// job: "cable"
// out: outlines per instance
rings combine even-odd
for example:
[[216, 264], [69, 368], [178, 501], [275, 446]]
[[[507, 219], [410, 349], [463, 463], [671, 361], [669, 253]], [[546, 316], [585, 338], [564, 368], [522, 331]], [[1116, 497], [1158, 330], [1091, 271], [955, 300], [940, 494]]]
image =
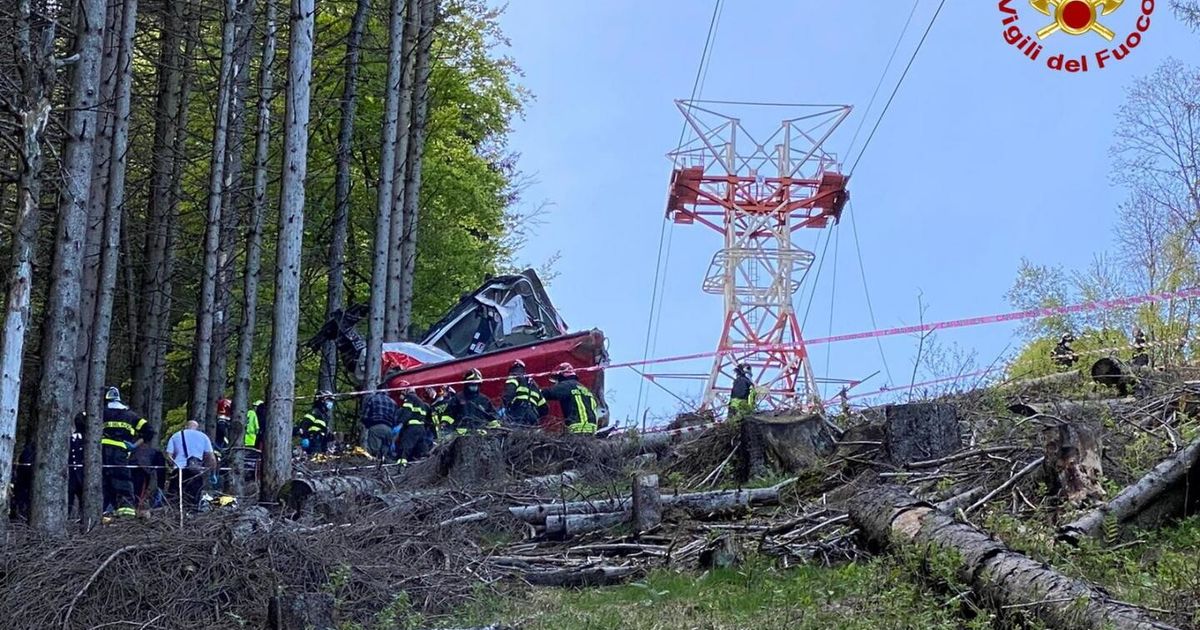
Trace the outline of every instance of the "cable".
[[921, 0], [915, 0], [912, 8], [896, 42], [864, 112], [845, 154], [847, 156], [852, 155], [853, 149], [871, 111], [884, 81], [889, 71], [907, 32]]
[[858, 164], [869, 146], [907, 76], [947, 1], [941, 0], [937, 8], [904, 70], [868, 137], [849, 171], [849, 176], [853, 176]]
[[[861, 247], [860, 247], [852, 201], [848, 201], [850, 211], [849, 215], [860, 272], [862, 282], [872, 329], [878, 329], [878, 327], [869, 290], [869, 286], [865, 272], [865, 266], [863, 260]], [[879, 351], [881, 360], [889, 383], [894, 382], [885, 355], [880, 337], [875, 339]]]
[[[668, 222], [665, 218], [660, 228], [658, 251], [656, 255], [656, 266], [644, 343], [643, 360], [649, 357], [652, 343], [656, 344], [658, 325], [661, 320], [661, 304], [666, 292], [665, 286], [666, 280], [664, 269], [669, 261], [672, 230], [668, 236]], [[702, 82], [706, 74], [717, 25], [723, 4], [723, 0], [715, 0], [714, 6], [700, 60], [693, 83], [690, 100], [695, 100], [699, 94]], [[645, 392], [645, 379], [639, 379], [639, 384], [636, 411], [640, 416]], [[676, 151], [682, 148], [688, 127], [686, 120], [682, 127]], [[667, 244], [665, 260], [664, 259], [664, 236]]]

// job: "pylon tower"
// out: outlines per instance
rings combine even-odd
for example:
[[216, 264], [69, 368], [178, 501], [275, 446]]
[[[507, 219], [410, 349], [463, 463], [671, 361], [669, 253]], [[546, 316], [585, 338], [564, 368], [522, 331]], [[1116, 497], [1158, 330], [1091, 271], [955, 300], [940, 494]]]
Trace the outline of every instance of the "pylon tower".
[[[847, 176], [842, 174], [836, 157], [821, 148], [851, 111], [851, 106], [760, 104], [681, 100], [675, 101], [694, 137], [667, 156], [674, 162], [666, 214], [677, 224], [702, 224], [723, 235], [723, 247], [713, 257], [703, 283], [704, 292], [724, 296], [724, 319], [716, 355], [706, 385], [704, 404], [709, 407], [728, 396], [737, 364], [749, 364], [760, 393], [759, 400], [773, 407], [807, 407], [821, 402], [793, 301], [815, 259], [815, 254], [796, 245], [792, 237], [802, 229], [823, 229], [838, 221], [848, 197]], [[762, 118], [771, 121], [753, 135], [742, 123]]]

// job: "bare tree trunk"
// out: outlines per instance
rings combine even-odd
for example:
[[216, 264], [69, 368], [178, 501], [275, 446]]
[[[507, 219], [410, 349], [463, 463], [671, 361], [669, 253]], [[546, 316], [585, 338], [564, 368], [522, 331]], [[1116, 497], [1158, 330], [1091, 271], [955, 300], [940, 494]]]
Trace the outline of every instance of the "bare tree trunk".
[[[117, 272], [118, 241], [124, 201], [129, 118], [131, 105], [133, 38], [136, 25], [137, 0], [124, 0], [118, 45], [120, 49], [117, 57], [114, 111], [109, 163], [111, 167], [106, 193], [105, 216], [100, 266], [97, 286], [85, 399], [89, 420], [97, 427], [102, 415], [104, 382], [106, 377], [113, 301]], [[85, 492], [84, 510], [85, 520], [92, 519], [99, 523], [102, 499], [93, 492]], [[85, 467], [85, 485], [90, 489], [100, 489], [100, 466]], [[99, 460], [99, 440], [88, 442], [87, 448], [95, 451]]]
[[85, 409], [93, 324], [100, 272], [105, 211], [108, 195], [109, 178], [111, 174], [111, 146], [115, 121], [115, 99], [120, 36], [124, 1], [114, 0], [106, 3], [105, 20], [100, 77], [97, 127], [92, 168], [83, 262], [84, 266], [81, 289], [81, 315], [79, 331], [77, 362], [78, 373], [84, 375], [75, 382], [74, 402], [77, 409]]
[[[344, 307], [344, 262], [348, 228], [351, 184], [350, 175], [350, 162], [357, 103], [357, 87], [359, 66], [361, 54], [360, 48], [370, 3], [369, 0], [358, 0], [347, 39], [344, 83], [341, 104], [341, 114], [337, 152], [337, 168], [335, 178], [335, 205], [328, 261], [329, 273], [326, 312], [327, 320], [336, 311]], [[335, 390], [335, 373], [337, 357], [335, 340], [331, 340], [323, 345], [318, 381], [318, 389], [328, 391]]]
[[[222, 227], [221, 246], [218, 251], [211, 357], [207, 403], [208, 409], [215, 409], [217, 400], [224, 395], [228, 376], [229, 310], [236, 258], [234, 254], [238, 220], [237, 208], [240, 204], [242, 184], [243, 155], [245, 131], [245, 96], [249, 82], [253, 20], [256, 9], [256, 0], [243, 0], [239, 4], [236, 23], [230, 98], [226, 166], [222, 197]], [[208, 424], [210, 437], [215, 436], [215, 422]]]
[[[266, 0], [266, 15], [259, 78], [259, 92], [257, 112], [253, 194], [248, 220], [242, 315], [239, 327], [239, 343], [235, 374], [235, 385], [232, 408], [230, 444], [235, 447], [241, 446], [244, 439], [245, 419], [249, 404], [250, 371], [253, 354], [257, 314], [258, 288], [261, 265], [263, 217], [266, 201], [270, 139], [270, 103], [273, 97], [273, 68], [276, 45], [276, 0]], [[235, 448], [233, 484], [235, 495], [242, 495], [242, 451]]]
[[307, 172], [308, 127], [310, 108], [311, 66], [313, 52], [314, 0], [291, 0], [288, 84], [285, 117], [284, 162], [281, 184], [281, 191], [270, 373], [269, 411], [264, 434], [263, 472], [261, 496], [271, 498], [291, 476], [291, 455], [290, 451], [299, 315], [299, 278], [304, 221], [305, 183]]
[[428, 88], [431, 69], [431, 54], [438, 0], [421, 0], [421, 26], [417, 52], [414, 89], [414, 105], [408, 150], [408, 169], [405, 181], [404, 226], [401, 244], [402, 273], [399, 297], [400, 307], [399, 325], [402, 331], [408, 331], [411, 322], [414, 282], [422, 168], [429, 100]]
[[405, 0], [392, 0], [389, 28], [389, 48], [386, 96], [385, 101], [377, 206], [376, 229], [374, 243], [369, 323], [363, 387], [367, 390], [373, 388], [380, 382], [382, 343], [384, 334], [388, 252], [390, 241], [390, 212], [394, 187], [395, 147], [398, 136], [398, 113], [402, 67], [401, 59]]
[[[150, 192], [148, 196], [148, 212], [144, 251], [144, 270], [139, 282], [143, 295], [139, 307], [138, 318], [141, 324], [136, 330], [132, 401], [133, 407], [149, 413], [154, 392], [155, 370], [160, 347], [165, 344], [167, 317], [163, 307], [165, 297], [167, 245], [171, 215], [175, 210], [175, 200], [172, 194], [172, 180], [176, 162], [182, 158], [176, 151], [177, 139], [183, 131], [179, 123], [185, 60], [181, 58], [180, 47], [185, 27], [185, 1], [167, 3], [161, 37], [153, 151], [155, 158], [150, 164]], [[149, 418], [156, 426], [162, 420], [152, 413]]]
[[[0, 348], [0, 506], [8, 506], [19, 403], [25, 340], [29, 322], [32, 286], [32, 269], [41, 214], [39, 206], [41, 192], [42, 136], [50, 118], [51, 104], [47, 93], [52, 89], [54, 80], [53, 61], [55, 26], [53, 21], [37, 30], [33, 24], [32, 0], [21, 0], [18, 5], [17, 43], [18, 67], [22, 90], [21, 110], [16, 113], [16, 123], [21, 130], [18, 191], [18, 209], [12, 247], [12, 262], [9, 273], [3, 332]], [[8, 519], [0, 519], [0, 530], [5, 527]]]
[[233, 52], [237, 6], [235, 0], [226, 0], [221, 48], [221, 59], [217, 98], [217, 113], [214, 128], [213, 151], [211, 158], [201, 288], [197, 309], [197, 323], [193, 347], [192, 389], [189, 407], [189, 419], [211, 429], [207, 404], [209, 393], [210, 369], [218, 255], [221, 233], [222, 196], [232, 84]]
[[[74, 401], [75, 367], [79, 322], [80, 278], [97, 117], [96, 111], [105, 7], [103, 0], [80, 0], [76, 14], [76, 51], [79, 57], [73, 68], [66, 122], [67, 137], [62, 166], [64, 183], [61, 190], [55, 252], [51, 273], [52, 282], [45, 312], [46, 321], [43, 346], [43, 367], [39, 399], [39, 421], [37, 429], [37, 453], [30, 521], [36, 529], [56, 535], [65, 534], [67, 515], [67, 482], [65, 474], [68, 458], [69, 438], [76, 406]], [[88, 441], [98, 443], [99, 438], [89, 425]], [[99, 452], [88, 452], [87, 467], [98, 466], [89, 458]]]
[[401, 316], [400, 297], [403, 271], [402, 252], [405, 188], [408, 164], [408, 150], [411, 133], [410, 125], [413, 105], [417, 39], [422, 23], [419, 3], [410, 1], [406, 13], [407, 17], [404, 28], [402, 54], [404, 66], [400, 88], [400, 102], [397, 115], [398, 123], [397, 141], [395, 147], [396, 161], [390, 223], [390, 239], [388, 264], [387, 295], [385, 309], [385, 338], [395, 340], [406, 336], [400, 325]]

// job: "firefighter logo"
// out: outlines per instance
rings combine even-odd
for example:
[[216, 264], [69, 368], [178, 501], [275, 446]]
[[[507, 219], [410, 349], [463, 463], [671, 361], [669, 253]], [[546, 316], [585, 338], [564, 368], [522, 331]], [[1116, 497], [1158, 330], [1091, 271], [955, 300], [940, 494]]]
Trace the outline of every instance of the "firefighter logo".
[[1115, 32], [1098, 22], [1101, 16], [1108, 16], [1122, 6], [1125, 0], [1030, 0], [1031, 7], [1047, 16], [1053, 18], [1054, 22], [1038, 31], [1038, 39], [1043, 40], [1059, 31], [1076, 36], [1090, 32], [1094, 32], [1110, 42], [1115, 38]]
[[[1143, 43], [1150, 28], [1157, 0], [1027, 0], [998, 0], [1003, 40], [1028, 60], [1044, 64], [1048, 69], [1068, 73], [1086, 73], [1102, 70], [1128, 57]], [[1104, 45], [1098, 50], [1093, 48], [1098, 42]]]

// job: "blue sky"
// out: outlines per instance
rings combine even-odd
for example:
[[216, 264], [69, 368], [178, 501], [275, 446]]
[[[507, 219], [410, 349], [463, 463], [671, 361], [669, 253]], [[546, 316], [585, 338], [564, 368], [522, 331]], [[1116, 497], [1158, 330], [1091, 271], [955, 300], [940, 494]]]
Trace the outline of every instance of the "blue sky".
[[[1094, 253], [1110, 247], [1116, 207], [1126, 194], [1112, 185], [1108, 148], [1125, 88], [1170, 56], [1200, 64], [1200, 34], [1192, 33], [1171, 14], [1167, 0], [1159, 0], [1150, 31], [1129, 57], [1102, 71], [1071, 75], [1050, 71], [1042, 64], [1053, 51], [1081, 54], [1103, 48], [1100, 37], [1054, 35], [1040, 61], [1031, 63], [1002, 39], [1001, 15], [995, 2], [949, 0], [850, 184], [866, 279], [880, 328], [919, 322], [918, 297], [926, 304], [926, 322], [1011, 310], [1004, 299], [1022, 255], [1040, 263], [1084, 267]], [[536, 96], [511, 138], [523, 170], [537, 181], [525, 192], [525, 204], [551, 203], [534, 238], [520, 253], [521, 262], [537, 265], [561, 251], [551, 292], [555, 303], [573, 329], [599, 327], [607, 333], [614, 362], [641, 358], [670, 167], [665, 154], [676, 146], [683, 122], [672, 101], [690, 94], [714, 3], [707, 0], [512, 0], [502, 20], [514, 57], [525, 72], [522, 82]], [[908, 0], [727, 0], [701, 96], [706, 99], [851, 104], [856, 110], [826, 147], [842, 155], [863, 116], [869, 130], [935, 9], [938, 0], [922, 0], [877, 103], [869, 114], [865, 109], [913, 3]], [[701, 291], [701, 280], [721, 238], [695, 224], [672, 227], [664, 304], [653, 356], [667, 356], [712, 350], [719, 334], [721, 300]], [[805, 329], [806, 337], [871, 329], [850, 224], [846, 217], [833, 236]], [[817, 375], [859, 379], [881, 369], [880, 349], [868, 340], [812, 349]], [[1019, 340], [1010, 325], [940, 332], [939, 341], [977, 350], [984, 366]], [[617, 419], [636, 414], [639, 377], [628, 369], [610, 370], [607, 396]], [[912, 337], [887, 338], [882, 347], [896, 384], [907, 384], [918, 342]], [[651, 386], [646, 395], [651, 417], [670, 415], [681, 405]], [[1139, 10], [1134, 0], [1103, 21], [1117, 31], [1130, 31]], [[1028, 32], [1049, 22], [1022, 0], [1014, 0]], [[677, 381], [669, 385], [686, 399], [699, 398], [699, 384]], [[670, 371], [708, 372], [708, 362], [669, 366]], [[876, 390], [889, 380], [880, 374], [862, 387]], [[801, 237], [812, 250], [816, 232]], [[811, 284], [797, 307], [803, 312]]]

